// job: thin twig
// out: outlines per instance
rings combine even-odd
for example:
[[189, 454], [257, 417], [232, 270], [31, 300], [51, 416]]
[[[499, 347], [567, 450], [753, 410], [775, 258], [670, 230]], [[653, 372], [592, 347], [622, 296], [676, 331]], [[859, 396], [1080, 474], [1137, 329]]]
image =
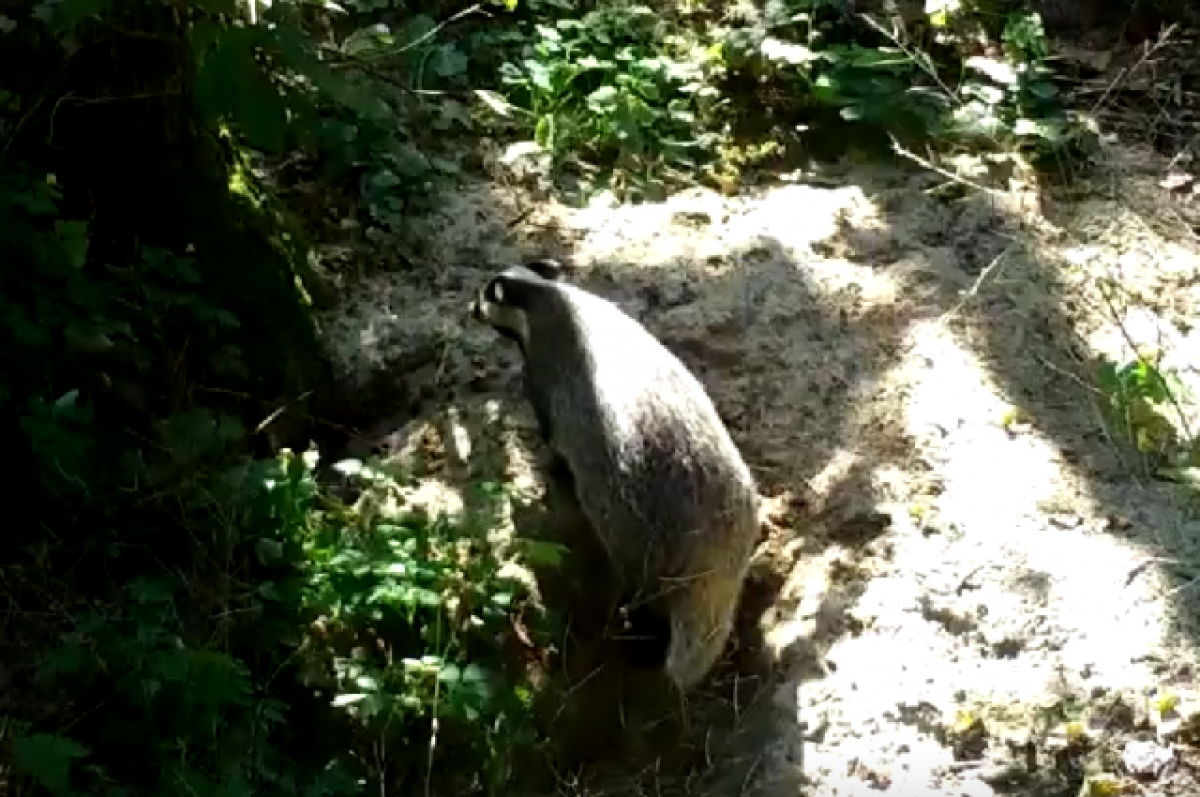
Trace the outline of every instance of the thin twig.
[[1045, 367], [1069, 379], [1091, 394], [1098, 396], [1104, 396], [1103, 391], [1088, 382], [1077, 374], [1071, 372], [1056, 364], [1039, 354], [1035, 353], [1032, 355]]
[[1180, 426], [1187, 440], [1190, 441], [1194, 439], [1184, 410], [1165, 378], [1156, 366], [1148, 361], [1142, 354], [1125, 325], [1113, 302], [1106, 286], [1102, 280], [1098, 285], [1100, 294], [1108, 308], [1112, 319], [1129, 347], [1138, 361], [1156, 380], [1179, 417]]
[[968, 302], [978, 294], [983, 283], [1001, 264], [1016, 245], [1015, 241], [997, 255], [982, 271], [971, 286], [951, 309], [947, 311], [935, 321], [935, 326], [942, 326], [958, 314]]
[[1080, 376], [1065, 369], [1036, 353], [1033, 356], [1046, 368], [1068, 378], [1084, 389], [1087, 400], [1095, 421], [1102, 431], [1105, 439], [1111, 444], [1111, 450], [1119, 462], [1122, 470], [1131, 472], [1136, 481], [1138, 475], [1126, 458], [1125, 453], [1117, 442], [1118, 438], [1114, 432], [1099, 403], [1107, 398], [1103, 391]]
[[[439, 672], [435, 677], [435, 683], [432, 710], [431, 731], [427, 756], [427, 765], [424, 786], [424, 797], [430, 797], [432, 786], [432, 777], [439, 726], [440, 688], [442, 680]], [[442, 619], [442, 613], [438, 611], [435, 647], [441, 647]]]
[[562, 703], [549, 724], [554, 725], [565, 711], [569, 700], [575, 695], [589, 682], [604, 669], [605, 665], [602, 663], [597, 666], [583, 678], [572, 686], [562, 698]]
[[1094, 116], [1106, 102], [1109, 96], [1133, 74], [1138, 71], [1153, 54], [1168, 44], [1171, 36], [1178, 24], [1172, 24], [1160, 34], [1159, 38], [1153, 45], [1146, 49], [1142, 56], [1132, 68], [1122, 70], [1098, 99], [1089, 112], [1089, 116]]
[[916, 154], [906, 149], [896, 140], [894, 136], [890, 136], [894, 151], [901, 156], [909, 159], [921, 166], [937, 173], [953, 181], [976, 190], [1000, 197], [1008, 197], [1006, 192], [977, 183], [947, 170]]
[[941, 79], [933, 67], [932, 62], [927, 62], [914, 54], [913, 50], [900, 40], [894, 33], [884, 28], [882, 24], [872, 16], [866, 13], [859, 13], [867, 24], [893, 43], [912, 61], [935, 82], [951, 101], [961, 106], [963, 102], [956, 92], [950, 89]]
[[412, 41], [394, 50], [383, 51], [372, 55], [365, 55], [360, 57], [361, 60], [378, 60], [401, 55], [423, 44], [438, 35], [448, 26], [466, 17], [482, 10], [482, 4], [477, 3], [457, 13], [437, 24], [426, 33]]

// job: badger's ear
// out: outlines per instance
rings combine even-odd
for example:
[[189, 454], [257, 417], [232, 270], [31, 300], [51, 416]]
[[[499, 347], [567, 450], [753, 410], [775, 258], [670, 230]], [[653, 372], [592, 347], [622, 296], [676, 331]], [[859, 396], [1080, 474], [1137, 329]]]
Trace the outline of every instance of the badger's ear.
[[548, 258], [544, 258], [531, 261], [525, 264], [525, 268], [536, 274], [543, 279], [550, 281], [559, 281], [564, 274], [564, 268], [560, 262], [554, 259]]
[[499, 275], [489, 280], [480, 292], [480, 299], [492, 304], [505, 304], [509, 302], [505, 285], [506, 281], [503, 275]]
[[548, 280], [533, 270], [523, 266], [513, 266], [491, 278], [481, 292], [482, 299], [493, 305], [528, 309], [548, 288], [547, 284]]

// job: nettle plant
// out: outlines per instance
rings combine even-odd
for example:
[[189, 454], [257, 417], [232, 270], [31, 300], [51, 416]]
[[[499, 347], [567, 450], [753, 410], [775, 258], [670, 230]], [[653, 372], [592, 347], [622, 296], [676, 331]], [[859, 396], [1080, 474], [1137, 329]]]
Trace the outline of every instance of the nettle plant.
[[710, 80], [713, 63], [702, 50], [671, 34], [666, 21], [649, 6], [600, 7], [581, 16], [536, 24], [522, 57], [503, 66], [501, 76], [509, 101], [526, 111], [533, 124], [535, 141], [559, 165], [573, 155], [589, 162], [616, 166], [633, 174], [660, 176], [671, 167], [694, 167], [715, 144], [714, 136], [696, 132], [704, 127], [697, 122], [719, 104], [719, 93]]
[[[406, 478], [394, 470], [350, 460], [335, 466], [360, 494], [352, 504], [318, 491], [314, 479], [315, 451], [299, 457], [285, 452], [281, 460], [287, 488], [313, 496], [312, 506], [299, 516], [305, 569], [303, 605], [313, 621], [313, 632], [305, 644], [309, 684], [322, 688], [362, 735], [361, 760], [370, 760], [372, 749], [391, 749], [401, 775], [407, 762], [421, 770], [440, 765], [434, 749], [454, 772], [468, 773], [469, 787], [494, 793], [512, 778], [513, 756], [537, 741], [530, 709], [534, 692], [529, 673], [511, 659], [511, 646], [504, 644], [518, 623], [528, 638], [549, 645], [549, 616], [531, 599], [526, 564], [554, 565], [561, 553], [555, 544], [497, 535], [509, 490], [492, 483], [475, 484], [461, 516], [437, 516], [411, 506], [405, 496]], [[380, 770], [371, 774], [382, 781], [389, 774]]]
[[1072, 124], [1062, 106], [1049, 63], [1050, 51], [1040, 16], [1035, 11], [1010, 14], [1000, 35], [1001, 45], [993, 54], [971, 56], [963, 62], [965, 75], [958, 91], [961, 102], [950, 118], [950, 129], [955, 136], [967, 140], [988, 140], [1030, 149], [1036, 154], [1055, 151], [1070, 143], [1078, 128]]

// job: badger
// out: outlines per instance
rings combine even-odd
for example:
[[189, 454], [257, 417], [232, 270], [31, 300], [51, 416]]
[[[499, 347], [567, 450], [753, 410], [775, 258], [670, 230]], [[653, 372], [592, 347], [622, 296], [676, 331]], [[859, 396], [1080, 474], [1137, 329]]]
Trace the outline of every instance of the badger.
[[613, 303], [567, 281], [557, 260], [539, 260], [506, 268], [480, 288], [470, 304], [470, 314], [519, 346], [523, 361], [525, 391], [551, 455], [551, 476], [565, 479], [607, 555], [617, 594], [645, 618], [648, 611], [668, 633], [660, 666], [681, 694], [698, 685], [711, 672], [728, 639], [759, 530], [757, 485], [705, 389], [685, 365], [638, 322]]

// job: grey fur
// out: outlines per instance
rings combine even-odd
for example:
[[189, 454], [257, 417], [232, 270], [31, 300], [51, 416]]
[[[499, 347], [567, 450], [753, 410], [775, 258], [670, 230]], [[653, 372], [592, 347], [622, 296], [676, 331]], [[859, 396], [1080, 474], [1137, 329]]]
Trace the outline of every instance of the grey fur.
[[635, 593], [666, 611], [672, 629], [664, 670], [681, 691], [695, 686], [712, 669], [727, 640], [758, 531], [759, 499], [755, 481], [702, 385], [686, 367], [638, 322], [612, 303], [561, 279], [561, 269], [556, 266], [512, 267], [490, 280], [472, 304], [473, 315], [517, 342], [523, 351], [526, 390], [550, 448], [569, 469], [580, 505], [606, 549], [623, 594]]

